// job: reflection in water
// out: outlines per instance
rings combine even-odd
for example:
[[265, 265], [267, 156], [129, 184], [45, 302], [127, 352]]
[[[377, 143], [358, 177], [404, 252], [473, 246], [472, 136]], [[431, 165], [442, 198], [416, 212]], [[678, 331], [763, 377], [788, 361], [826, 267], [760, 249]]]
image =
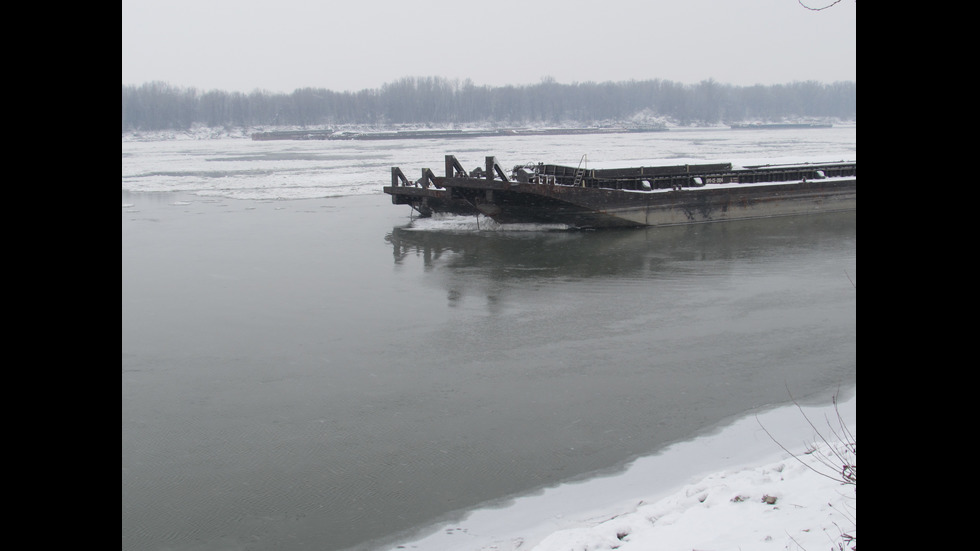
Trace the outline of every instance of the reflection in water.
[[[391, 244], [395, 265], [402, 265], [410, 258], [419, 258], [426, 273], [438, 270], [450, 275], [450, 279], [480, 280], [486, 283], [549, 279], [632, 278], [680, 277], [704, 273], [706, 266], [698, 263], [712, 263], [713, 276], [731, 260], [749, 261], [767, 256], [778, 250], [780, 255], [811, 251], [822, 243], [837, 244], [839, 240], [855, 236], [856, 213], [828, 213], [810, 216], [789, 217], [667, 227], [612, 229], [597, 231], [564, 230], [508, 231], [504, 225], [490, 230], [460, 229], [459, 223], [441, 225], [437, 222], [419, 226], [418, 222], [394, 229], [384, 238]], [[458, 297], [460, 291], [454, 290], [450, 295]]]

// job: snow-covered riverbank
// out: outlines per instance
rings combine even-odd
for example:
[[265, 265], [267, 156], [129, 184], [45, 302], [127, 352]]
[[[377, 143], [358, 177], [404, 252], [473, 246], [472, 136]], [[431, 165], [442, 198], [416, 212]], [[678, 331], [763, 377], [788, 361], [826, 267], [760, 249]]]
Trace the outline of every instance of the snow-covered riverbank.
[[835, 549], [856, 545], [856, 509], [856, 484], [844, 484], [840, 468], [856, 463], [856, 392], [837, 406], [787, 406], [743, 418], [711, 434], [672, 446], [659, 455], [638, 459], [625, 472], [560, 486], [514, 500], [502, 507], [476, 510], [458, 522], [444, 524], [417, 541], [396, 544], [392, 549], [480, 551], [521, 551], [674, 550], [708, 549], [712, 550]]

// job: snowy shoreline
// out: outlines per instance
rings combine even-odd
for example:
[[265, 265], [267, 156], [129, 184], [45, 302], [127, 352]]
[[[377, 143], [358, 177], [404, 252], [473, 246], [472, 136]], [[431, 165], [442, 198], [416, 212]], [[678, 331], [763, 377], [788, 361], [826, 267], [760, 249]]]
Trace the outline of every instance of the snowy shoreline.
[[710, 549], [714, 550], [811, 549], [836, 548], [849, 536], [856, 536], [856, 485], [844, 485], [833, 468], [838, 460], [831, 452], [842, 447], [842, 427], [856, 436], [856, 387], [836, 405], [818, 406], [789, 405], [746, 416], [711, 433], [673, 445], [657, 455], [640, 458], [621, 473], [561, 485], [515, 499], [499, 507], [474, 510], [461, 520], [428, 528], [426, 534], [411, 542], [400, 542], [385, 549], [481, 551], [591, 551], [613, 549], [620, 551], [657, 549], [670, 550]]
[[[272, 132], [305, 132], [310, 133], [337, 132], [366, 133], [377, 132], [381, 133], [426, 131], [437, 132], [486, 132], [499, 130], [502, 125], [485, 124], [440, 125], [413, 124], [393, 125], [372, 125], [364, 124], [289, 126], [260, 125], [252, 127], [211, 127], [196, 125], [186, 130], [127, 130], [122, 133], [122, 142], [243, 139], [251, 141], [253, 134]], [[721, 123], [701, 126], [682, 126], [660, 117], [647, 117], [632, 120], [618, 121], [602, 121], [598, 123], [572, 122], [554, 125], [538, 124], [516, 125], [512, 128], [530, 131], [594, 128], [598, 130], [614, 128], [661, 126], [664, 131], [732, 130], [730, 125]], [[830, 124], [834, 127], [856, 127], [856, 120], [821, 119], [794, 120], [785, 122], [821, 123]], [[759, 124], [767, 121], [750, 121]]]

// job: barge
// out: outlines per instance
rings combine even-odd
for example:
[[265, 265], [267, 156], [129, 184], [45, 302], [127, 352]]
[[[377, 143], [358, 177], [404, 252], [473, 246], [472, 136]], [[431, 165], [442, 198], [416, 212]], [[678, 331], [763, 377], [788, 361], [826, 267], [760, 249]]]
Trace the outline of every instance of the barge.
[[478, 130], [459, 130], [455, 129], [437, 130], [424, 129], [420, 130], [366, 131], [303, 130], [274, 131], [258, 132], [251, 134], [252, 141], [285, 140], [362, 140], [449, 139], [498, 137], [611, 134], [664, 132], [669, 131], [665, 125], [651, 125], [647, 126], [564, 128], [546, 128], [540, 129], [528, 128]]
[[823, 123], [734, 123], [730, 125], [730, 129], [805, 129], [832, 128], [833, 124]]
[[574, 228], [661, 226], [856, 210], [856, 162], [808, 163], [733, 167], [731, 163], [717, 163], [625, 168], [595, 169], [540, 163], [514, 166], [508, 174], [493, 156], [486, 156], [484, 165], [467, 172], [455, 156], [445, 155], [445, 176], [437, 176], [428, 168], [423, 168], [421, 178], [411, 182], [398, 166], [391, 169], [391, 185], [383, 188], [395, 204], [406, 204], [424, 217], [439, 213], [486, 216], [501, 224], [516, 223], [562, 224]]

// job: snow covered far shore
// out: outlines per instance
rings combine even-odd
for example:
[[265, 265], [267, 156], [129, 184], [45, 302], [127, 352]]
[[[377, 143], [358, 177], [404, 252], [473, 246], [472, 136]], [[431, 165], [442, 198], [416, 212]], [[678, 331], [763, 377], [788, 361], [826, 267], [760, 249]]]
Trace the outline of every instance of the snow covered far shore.
[[[252, 134], [260, 132], [279, 131], [322, 131], [327, 130], [361, 132], [407, 130], [493, 130], [495, 125], [488, 124], [477, 124], [457, 125], [450, 127], [434, 126], [421, 124], [376, 126], [372, 125], [314, 125], [305, 127], [295, 126], [216, 127], [195, 126], [188, 130], [124, 131], [122, 135], [122, 142], [185, 140], [236, 139], [251, 139]], [[673, 131], [719, 129], [730, 129], [729, 125], [720, 123], [702, 126], [681, 126], [661, 118], [650, 118], [616, 122], [605, 121], [599, 124], [604, 127], [611, 127], [641, 124], [661, 124], [666, 128]], [[571, 122], [566, 125], [550, 125], [540, 124], [522, 126], [528, 129], [557, 128], [586, 128], [596, 124]], [[856, 121], [835, 121], [832, 125], [848, 127], [856, 126]], [[829, 122], [823, 120], [809, 121], [802, 122]], [[511, 126], [507, 128], [516, 128], [520, 125]]]
[[398, 542], [391, 550], [444, 551], [532, 551], [667, 550], [687, 551], [700, 549], [741, 551], [787, 549], [851, 549], [856, 540], [856, 502], [856, 484], [844, 484], [839, 468], [856, 462], [856, 390], [837, 406], [787, 406], [742, 418], [716, 432], [670, 446], [665, 452], [637, 460], [621, 473], [553, 487], [536, 494], [520, 497], [502, 506], [473, 511], [460, 521], [443, 524], [413, 542]]

